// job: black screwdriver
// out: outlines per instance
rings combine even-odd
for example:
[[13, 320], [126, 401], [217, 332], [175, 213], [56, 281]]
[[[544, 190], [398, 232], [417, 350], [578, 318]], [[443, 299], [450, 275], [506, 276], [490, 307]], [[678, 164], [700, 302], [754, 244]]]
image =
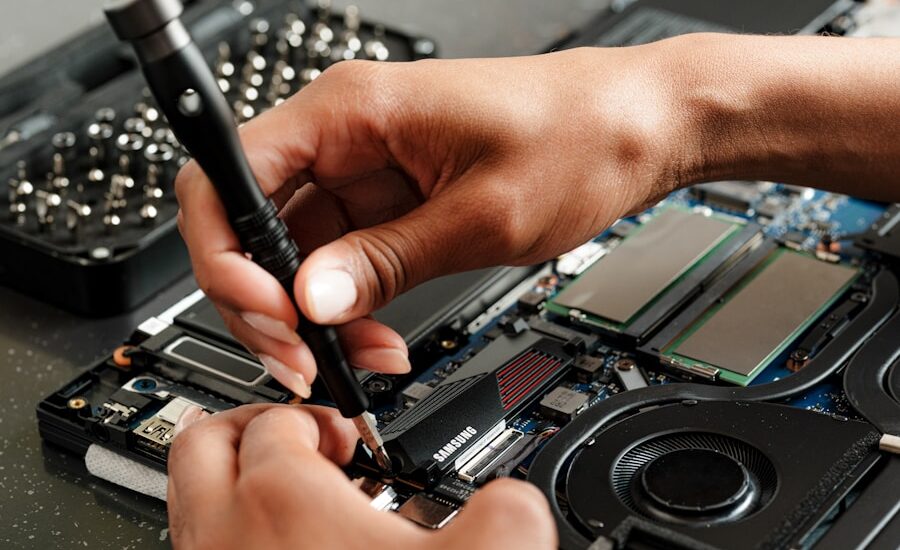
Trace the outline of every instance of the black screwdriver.
[[[289, 295], [293, 297], [293, 281], [300, 264], [298, 249], [280, 218], [273, 203], [265, 196], [252, 172], [240, 143], [232, 113], [204, 57], [180, 19], [183, 9], [180, 0], [119, 0], [107, 3], [104, 12], [118, 39], [132, 43], [150, 88], [176, 136], [202, 168], [213, 184], [244, 250], [251, 254], [252, 259], [277, 279]], [[391, 464], [372, 415], [367, 412], [369, 402], [346, 360], [333, 327], [317, 325], [305, 318], [298, 308], [298, 332], [310, 347], [325, 385], [342, 415], [353, 420], [364, 442], [381, 468], [390, 473]]]

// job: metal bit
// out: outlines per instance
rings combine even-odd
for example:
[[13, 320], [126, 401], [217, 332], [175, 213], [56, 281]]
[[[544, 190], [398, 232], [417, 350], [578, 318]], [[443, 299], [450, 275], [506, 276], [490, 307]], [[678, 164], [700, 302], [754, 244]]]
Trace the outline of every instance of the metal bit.
[[[145, 123], [146, 127], [151, 127], [160, 120], [160, 114], [157, 108], [146, 101], [143, 101], [135, 104], [135, 112]], [[151, 136], [152, 134], [152, 127], [151, 129]], [[150, 137], [149, 135], [144, 137]]]
[[89, 149], [89, 157], [91, 161], [91, 167], [87, 174], [87, 180], [93, 184], [100, 184], [105, 178], [105, 173], [103, 169], [103, 161], [100, 150], [97, 146], [91, 146]]
[[57, 152], [65, 153], [73, 151], [76, 144], [76, 135], [72, 132], [59, 132], [52, 137], [51, 140], [52, 145]]
[[85, 221], [90, 215], [92, 211], [89, 205], [80, 203], [73, 200], [69, 200], [65, 202], [67, 207], [66, 218], [66, 226], [72, 236], [73, 240], [77, 242], [81, 241], [83, 237]]
[[304, 22], [296, 12], [289, 12], [284, 16], [285, 28], [285, 36], [289, 33], [302, 37], [306, 31], [306, 26]]
[[256, 112], [253, 106], [242, 100], [238, 100], [234, 102], [233, 107], [238, 124], [248, 121], [255, 116]]
[[10, 219], [15, 219], [18, 213], [17, 198], [18, 180], [11, 178], [8, 181], [7, 195], [8, 199]]
[[318, 19], [312, 29], [312, 33], [317, 41], [320, 41], [327, 45], [331, 43], [334, 37], [334, 33], [330, 26], [332, 8], [332, 4], [331, 0], [317, 0], [318, 7], [317, 11], [318, 15]]
[[321, 70], [317, 67], [319, 58], [318, 54], [314, 49], [309, 49], [307, 53], [307, 67], [300, 71], [300, 85], [303, 87], [309, 84], [321, 74]]
[[150, 225], [155, 222], [159, 214], [158, 206], [163, 196], [163, 190], [159, 187], [160, 177], [158, 164], [151, 164], [148, 168], [148, 172], [147, 183], [144, 187], [144, 201], [139, 212], [139, 214], [144, 224]]
[[384, 27], [380, 25], [376, 25], [373, 32], [373, 37], [365, 43], [363, 50], [369, 60], [385, 61], [389, 59], [390, 53], [384, 41], [385, 37], [385, 31]]
[[[306, 26], [304, 22], [297, 13], [287, 13], [284, 18], [285, 26], [282, 33], [284, 37], [292, 47], [298, 47], [302, 44], [302, 39], [306, 31]], [[299, 39], [300, 43], [295, 41]]]
[[263, 53], [268, 43], [269, 39], [270, 24], [266, 19], [260, 18], [252, 19], [249, 25], [251, 36], [251, 48], [258, 53]]
[[216, 75], [222, 77], [229, 78], [233, 76], [235, 72], [235, 67], [231, 60], [232, 54], [230, 44], [227, 42], [223, 41], [219, 43], [217, 48], [218, 56], [215, 68]]
[[86, 132], [91, 146], [97, 149], [98, 156], [97, 161], [98, 166], [104, 167], [108, 166], [113, 154], [113, 144], [114, 128], [111, 123], [103, 122], [94, 122], [89, 125]]
[[359, 37], [360, 21], [358, 6], [350, 5], [345, 9], [344, 18], [344, 29], [341, 34], [341, 39], [339, 45], [332, 51], [332, 60], [335, 61], [354, 59], [362, 48], [362, 43]]
[[123, 122], [123, 129], [125, 133], [132, 134], [136, 134], [146, 139], [152, 137], [153, 130], [142, 117], [130, 117]]
[[302, 51], [301, 49], [304, 43], [304, 35], [306, 31], [306, 27], [304, 23], [296, 13], [288, 13], [285, 17], [285, 27], [281, 29], [279, 39], [276, 43], [276, 50], [279, 56], [279, 59], [291, 66], [296, 66], [299, 62]]
[[264, 82], [263, 76], [258, 73], [254, 73], [250, 75], [246, 81], [246, 85], [253, 87], [258, 88], [262, 86]]
[[[119, 172], [133, 177], [136, 174], [140, 173], [141, 156], [140, 153], [144, 147], [144, 139], [142, 135], [135, 133], [125, 133], [118, 136], [116, 140], [116, 146], [120, 153], [119, 160]], [[123, 158], [128, 160], [123, 167]]]
[[95, 115], [95, 121], [101, 123], [112, 124], [115, 120], [117, 115], [115, 110], [111, 108], [107, 107], [96, 110]]
[[159, 128], [154, 131], [153, 137], [153, 141], [159, 144], [166, 144], [170, 146], [174, 149], [179, 149], [181, 146], [171, 129], [167, 128]]
[[123, 190], [134, 188], [134, 180], [131, 175], [134, 169], [131, 160], [131, 156], [127, 154], [123, 154], [119, 156], [118, 173], [113, 176], [120, 176], [118, 182]]
[[120, 155], [118, 172], [114, 174], [110, 177], [109, 189], [106, 195], [106, 201], [104, 209], [106, 214], [115, 213], [124, 209], [127, 205], [127, 201], [126, 192], [135, 187], [135, 182], [131, 175], [130, 160], [127, 154]]
[[26, 221], [27, 210], [31, 197], [35, 191], [34, 186], [28, 179], [27, 174], [27, 163], [23, 160], [16, 162], [17, 174], [15, 178], [10, 179], [8, 183], [9, 187], [9, 211], [11, 219], [18, 225], [24, 225]]
[[365, 445], [372, 453], [373, 458], [386, 475], [390, 475], [394, 472], [392, 462], [384, 447], [383, 441], [378, 431], [374, 416], [371, 413], [366, 412], [352, 419]]
[[25, 180], [18, 182], [16, 189], [15, 212], [15, 216], [14, 220], [16, 224], [20, 226], [25, 225], [27, 218], [27, 212], [29, 203], [34, 192], [34, 187], [30, 181]]
[[118, 213], [114, 212], [110, 212], [112, 213], [105, 214], [103, 218], [103, 222], [107, 233], [112, 233], [115, 229], [121, 225], [121, 218]]
[[151, 204], [143, 204], [140, 210], [139, 214], [142, 220], [145, 225], [150, 225], [154, 223], [158, 217], [159, 210], [155, 205]]
[[171, 172], [170, 168], [175, 156], [175, 150], [171, 145], [164, 143], [150, 143], [144, 151], [144, 157], [148, 164], [147, 173], [147, 184], [148, 186], [161, 188], [169, 183]]
[[12, 177], [8, 182], [8, 211], [10, 220], [18, 223], [19, 218], [24, 214], [27, 207], [19, 202], [19, 197], [18, 192], [19, 186], [19, 182]]
[[223, 93], [227, 93], [232, 89], [231, 80], [235, 74], [235, 67], [231, 60], [231, 49], [229, 44], [223, 41], [218, 44], [218, 56], [215, 68], [215, 75], [220, 89]]
[[121, 217], [119, 214], [127, 205], [127, 200], [125, 196], [126, 190], [134, 187], [134, 180], [127, 174], [129, 170], [127, 154], [120, 157], [120, 173], [113, 174], [110, 179], [109, 189], [105, 195], [103, 223], [108, 233], [114, 231], [121, 223]]
[[155, 222], [159, 214], [158, 205], [163, 196], [163, 191], [157, 184], [159, 180], [158, 175], [156, 172], [157, 165], [150, 165], [148, 172], [148, 182], [144, 189], [144, 201], [139, 212], [139, 214], [144, 224], [150, 225]]
[[254, 103], [259, 100], [260, 96], [259, 89], [254, 86], [246, 84], [242, 84], [240, 88], [240, 94], [243, 100], [248, 103]]
[[[53, 173], [56, 178], [63, 178], [67, 177], [67, 165], [74, 166], [77, 157], [76, 142], [76, 135], [72, 132], [60, 132], [52, 136], [51, 143], [54, 150], [52, 161]], [[68, 187], [68, 180], [65, 185], [59, 186], [54, 183], [54, 187]]]
[[25, 167], [24, 161], [20, 161], [17, 163], [18, 171], [17, 177], [11, 178], [8, 181], [7, 193], [8, 198], [10, 219], [15, 220], [19, 214], [18, 197], [18, 189], [20, 181], [26, 180]]
[[268, 21], [264, 19], [255, 19], [250, 22], [251, 42], [251, 47], [246, 56], [245, 62], [242, 68], [242, 77], [244, 83], [250, 83], [250, 79], [255, 75], [265, 70], [268, 65], [265, 55], [265, 51], [269, 40], [269, 34], [270, 26]]
[[47, 173], [47, 178], [51, 188], [56, 192], [60, 194], [65, 194], [69, 186], [70, 182], [69, 178], [63, 175], [65, 170], [63, 158], [59, 153], [55, 153], [53, 157], [53, 172]]
[[245, 83], [252, 75], [257, 74], [265, 70], [268, 65], [266, 58], [262, 55], [256, 52], [251, 50], [247, 55], [245, 64], [242, 69], [242, 76]]
[[266, 98], [270, 105], [277, 105], [292, 93], [292, 83], [296, 78], [296, 72], [292, 66], [285, 61], [279, 60], [275, 65]]
[[38, 200], [35, 208], [38, 220], [40, 230], [48, 232], [52, 231], [56, 212], [62, 203], [62, 200], [59, 194], [39, 189], [34, 192]]
[[50, 182], [50, 186], [58, 193], [62, 195], [67, 191], [70, 181], [67, 175], [65, 158], [61, 152], [55, 152], [52, 157], [52, 173], [48, 174], [48, 179]]

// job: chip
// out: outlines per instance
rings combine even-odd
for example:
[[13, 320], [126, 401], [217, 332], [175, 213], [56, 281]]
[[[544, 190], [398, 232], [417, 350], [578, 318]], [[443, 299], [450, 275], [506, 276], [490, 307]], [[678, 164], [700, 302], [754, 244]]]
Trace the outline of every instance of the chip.
[[622, 328], [723, 242], [739, 230], [741, 224], [676, 208], [666, 208], [641, 227], [636, 229], [618, 246], [557, 295], [547, 307], [551, 312], [568, 316], [574, 311], [587, 316], [585, 320], [607, 328]]
[[810, 256], [783, 248], [774, 252], [730, 291], [721, 302], [712, 307], [663, 350], [663, 356], [675, 365], [719, 370], [719, 379], [745, 386], [780, 354], [798, 336], [823, 313], [852, 282], [859, 273], [856, 268], [822, 262]]
[[540, 401], [539, 405], [541, 414], [550, 419], [563, 423], [570, 421], [582, 411], [587, 405], [589, 401], [589, 396], [583, 393], [564, 387], [557, 387], [550, 392]]

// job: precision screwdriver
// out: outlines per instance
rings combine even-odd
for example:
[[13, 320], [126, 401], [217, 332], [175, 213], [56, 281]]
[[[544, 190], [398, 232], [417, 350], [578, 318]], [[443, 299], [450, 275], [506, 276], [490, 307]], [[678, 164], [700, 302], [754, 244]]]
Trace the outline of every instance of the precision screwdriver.
[[[273, 203], [264, 194], [250, 168], [240, 142], [232, 113], [203, 55], [180, 18], [184, 8], [179, 0], [113, 0], [104, 7], [105, 14], [117, 37], [133, 46], [151, 90], [176, 136], [202, 168], [213, 184], [244, 250], [251, 254], [252, 259], [277, 279], [289, 295], [293, 297], [293, 282], [300, 263], [299, 253]], [[364, 442], [380, 467], [388, 474], [392, 471], [391, 461], [385, 450], [373, 416], [367, 412], [369, 401], [346, 360], [333, 327], [317, 325], [306, 319], [295, 303], [299, 320], [298, 333], [310, 347], [325, 385], [342, 415], [353, 420]]]

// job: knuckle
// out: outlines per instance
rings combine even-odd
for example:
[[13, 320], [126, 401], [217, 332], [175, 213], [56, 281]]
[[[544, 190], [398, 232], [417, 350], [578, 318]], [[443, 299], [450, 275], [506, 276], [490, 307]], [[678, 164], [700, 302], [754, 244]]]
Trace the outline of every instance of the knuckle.
[[491, 240], [492, 254], [499, 257], [501, 261], [514, 261], [524, 254], [529, 245], [529, 236], [533, 231], [532, 222], [529, 218], [527, 210], [528, 206], [526, 198], [516, 193], [511, 193], [501, 185], [500, 188], [489, 191], [489, 197], [484, 204], [491, 204], [496, 205], [488, 216], [483, 216], [479, 223], [486, 225], [485, 229]]
[[[221, 302], [222, 295], [221, 294], [218, 285], [213, 284], [212, 278], [208, 277], [203, 269], [199, 266], [195, 264], [194, 267], [195, 278], [197, 282], [198, 286], [205, 296], [209, 298], [213, 302], [217, 304]], [[226, 318], [225, 322], [230, 331], [233, 328]]]
[[414, 269], [410, 259], [413, 255], [409, 241], [405, 236], [386, 227], [368, 229], [364, 234], [348, 234], [347, 238], [351, 247], [361, 252], [357, 257], [362, 265], [355, 266], [361, 272], [369, 274], [369, 308], [375, 309], [385, 304], [407, 289], [410, 281], [414, 279], [413, 274]]
[[324, 82], [337, 85], [359, 87], [368, 85], [372, 79], [377, 78], [381, 71], [383, 64], [372, 61], [355, 59], [342, 61], [329, 66], [320, 76], [316, 81], [322, 80]]
[[272, 503], [279, 500], [278, 495], [282, 495], [285, 489], [283, 476], [279, 475], [280, 470], [269, 467], [262, 467], [255, 465], [242, 470], [235, 486], [235, 494], [237, 502], [242, 502], [246, 509], [255, 509], [268, 510]]
[[260, 414], [250, 422], [250, 426], [257, 426], [266, 427], [263, 429], [269, 429], [274, 426], [283, 425], [287, 423], [292, 423], [296, 424], [304, 422], [309, 413], [298, 407], [278, 406], [273, 406]]
[[363, 60], [345, 60], [330, 66], [313, 83], [330, 95], [333, 101], [333, 94], [337, 94], [344, 100], [344, 104], [370, 126], [380, 128], [385, 127], [387, 117], [396, 110], [398, 103], [396, 91], [399, 72], [392, 63]]
[[625, 167], [634, 168], [640, 167], [644, 165], [651, 153], [653, 140], [652, 132], [647, 129], [636, 126], [634, 126], [625, 131], [620, 132], [615, 137], [613, 144], [613, 149], [615, 157], [620, 165]]

